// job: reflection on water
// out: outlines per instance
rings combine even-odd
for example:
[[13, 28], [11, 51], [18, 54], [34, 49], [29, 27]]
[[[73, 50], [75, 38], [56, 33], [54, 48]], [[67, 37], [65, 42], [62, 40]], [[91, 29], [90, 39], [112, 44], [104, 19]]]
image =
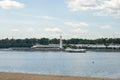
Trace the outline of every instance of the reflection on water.
[[95, 52], [79, 53], [81, 54], [75, 53], [57, 52], [24, 52], [6, 51], [0, 51], [0, 72], [18, 72], [35, 73], [55, 75], [66, 75], [79, 76], [83, 76], [100, 77], [118, 78], [120, 78], [120, 52], [115, 53], [113, 52], [109, 53], [105, 52], [104, 53], [99, 52]]

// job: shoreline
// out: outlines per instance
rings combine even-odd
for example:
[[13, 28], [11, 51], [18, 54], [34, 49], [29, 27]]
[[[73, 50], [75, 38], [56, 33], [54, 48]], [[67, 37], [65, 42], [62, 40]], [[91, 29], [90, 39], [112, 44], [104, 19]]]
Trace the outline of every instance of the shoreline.
[[84, 77], [70, 76], [65, 76], [51, 75], [35, 74], [24, 73], [20, 73], [6, 72], [0, 72], [0, 80], [120, 80], [120, 79], [116, 79], [106, 78], [98, 78], [88, 77]]
[[[66, 51], [63, 49], [55, 49], [43, 48], [39, 48], [41, 49], [37, 48], [33, 49], [34, 48], [0, 48], [0, 51], [32, 51], [30, 52], [35, 51], [54, 51], [52, 52], [56, 51], [54, 52], [62, 51]], [[86, 49], [86, 51], [99, 52], [120, 52], [120, 49]]]

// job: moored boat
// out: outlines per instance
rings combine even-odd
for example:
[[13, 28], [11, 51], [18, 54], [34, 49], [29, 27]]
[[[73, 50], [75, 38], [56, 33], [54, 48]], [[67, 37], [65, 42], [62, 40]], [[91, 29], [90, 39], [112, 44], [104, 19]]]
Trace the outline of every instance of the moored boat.
[[68, 48], [64, 50], [67, 52], [74, 52], [81, 53], [85, 53], [86, 51], [86, 49], [74, 49]]

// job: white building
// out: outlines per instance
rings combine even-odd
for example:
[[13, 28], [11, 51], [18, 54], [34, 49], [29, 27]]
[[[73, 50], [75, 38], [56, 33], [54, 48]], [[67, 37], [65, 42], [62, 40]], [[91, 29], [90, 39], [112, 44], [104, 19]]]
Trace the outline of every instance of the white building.
[[62, 50], [63, 49], [62, 36], [60, 36], [60, 44], [53, 44], [45, 45], [37, 44], [32, 47], [32, 49], [47, 50]]

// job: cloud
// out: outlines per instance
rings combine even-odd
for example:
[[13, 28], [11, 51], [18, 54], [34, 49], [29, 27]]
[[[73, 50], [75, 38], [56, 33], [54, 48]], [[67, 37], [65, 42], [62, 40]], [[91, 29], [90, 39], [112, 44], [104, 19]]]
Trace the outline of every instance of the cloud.
[[101, 13], [101, 11], [105, 13], [103, 14], [107, 13], [106, 14], [114, 16], [119, 16], [120, 18], [120, 0], [65, 0], [65, 1], [67, 4], [69, 9], [71, 9], [73, 11], [78, 11], [85, 10], [83, 11], [90, 10], [94, 10], [98, 11], [98, 9]]
[[18, 31], [27, 32], [34, 32], [36, 30], [34, 28], [30, 27], [27, 28], [23, 27], [25, 28], [20, 28], [16, 29], [18, 28], [12, 29], [10, 30], [13, 32], [20, 32]]
[[12, 32], [18, 32], [20, 30], [18, 29], [11, 29]]
[[69, 8], [73, 11], [86, 10], [91, 10], [96, 8], [96, 0], [88, 0], [90, 1], [86, 0], [65, 0], [68, 5]]
[[26, 31], [29, 32], [33, 32], [34, 30], [34, 28], [30, 27], [31, 28], [26, 28]]
[[67, 26], [78, 27], [84, 26], [88, 26], [88, 24], [84, 22], [76, 22], [78, 23], [74, 22], [65, 22], [63, 23]]
[[57, 28], [46, 28], [45, 31], [48, 32], [61, 32], [61, 29]]
[[111, 26], [109, 25], [103, 25], [105, 26], [101, 26], [100, 29], [105, 30], [107, 30], [111, 28]]
[[0, 2], [0, 7], [4, 9], [19, 8], [23, 8], [24, 6], [24, 4], [16, 1], [14, 0], [3, 0], [1, 1]]
[[47, 16], [40, 16], [40, 18], [47, 19], [48, 20], [53, 19], [53, 17]]
[[82, 33], [83, 34], [88, 32], [88, 30], [85, 30], [78, 28], [75, 29], [71, 31], [75, 33]]
[[13, 13], [14, 14], [20, 16], [28, 17], [35, 18], [39, 18], [41, 19], [52, 20], [57, 18], [51, 16], [45, 15], [46, 16], [42, 15], [44, 16], [37, 15], [33, 15], [25, 14]]

